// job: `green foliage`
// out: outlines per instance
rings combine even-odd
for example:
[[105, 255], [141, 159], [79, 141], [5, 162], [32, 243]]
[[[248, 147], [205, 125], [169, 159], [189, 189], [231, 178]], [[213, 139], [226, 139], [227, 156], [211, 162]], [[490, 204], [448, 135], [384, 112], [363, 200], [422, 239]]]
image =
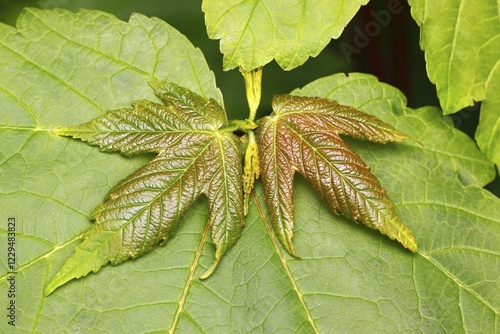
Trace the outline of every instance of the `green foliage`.
[[366, 4], [368, 0], [345, 1], [313, 0], [302, 0], [292, 4], [285, 1], [262, 0], [241, 1], [235, 0], [222, 2], [215, 0], [204, 0], [202, 6], [204, 12], [209, 37], [215, 39], [221, 39], [221, 51], [224, 55], [223, 64], [225, 70], [241, 67], [248, 71], [265, 65], [275, 59], [283, 69], [290, 70], [301, 65], [311, 56], [317, 56], [330, 41], [332, 37], [337, 38], [342, 32], [344, 28], [358, 10], [361, 5]]
[[412, 14], [421, 29], [421, 47], [425, 52], [429, 79], [436, 84], [438, 96], [444, 113], [449, 114], [456, 112], [465, 107], [473, 105], [475, 101], [484, 101], [481, 110], [480, 123], [476, 133], [476, 138], [481, 149], [493, 162], [500, 166], [500, 110], [497, 105], [500, 98], [498, 87], [500, 80], [499, 58], [500, 42], [500, 31], [498, 2], [493, 0], [465, 1], [458, 1], [450, 0], [435, 2], [431, 2], [419, 0], [410, 0]]
[[[223, 109], [213, 100], [206, 100], [184, 88], [171, 84], [154, 82], [155, 94], [162, 99], [165, 105], [144, 100], [133, 103], [134, 108], [111, 111], [85, 124], [53, 130], [57, 134], [78, 138], [109, 152], [118, 151], [128, 155], [151, 152], [159, 153], [154, 159], [115, 186], [90, 218], [97, 222], [85, 233], [84, 240], [44, 290], [47, 295], [68, 281], [97, 271], [108, 262], [115, 265], [140, 256], [170, 239], [188, 209], [202, 193], [208, 198], [209, 216], [207, 226], [211, 228], [213, 242], [216, 248], [216, 261], [201, 278], [211, 275], [221, 258], [240, 236], [243, 223], [243, 178], [241, 162], [243, 158], [240, 141], [231, 131], [231, 126], [221, 130], [226, 118]], [[400, 242], [413, 252], [417, 252], [417, 243], [411, 232], [395, 214], [393, 205], [375, 176], [369, 171], [369, 167], [339, 138], [339, 133], [378, 142], [399, 141], [408, 137], [376, 118], [330, 100], [283, 95], [276, 98], [273, 105], [275, 115], [264, 119], [258, 129], [258, 143], [260, 147], [264, 190], [275, 230], [288, 252], [295, 256], [291, 240], [293, 232], [293, 180], [294, 168], [303, 174], [335, 211], [350, 219], [361, 222]], [[254, 156], [259, 150], [249, 142], [250, 166], [259, 165]], [[252, 191], [253, 182], [244, 188], [247, 195]], [[245, 212], [248, 212], [248, 199], [245, 203]], [[256, 172], [252, 181], [259, 176]]]
[[489, 89], [487, 91], [485, 100], [482, 104], [479, 124], [475, 136], [478, 144], [482, 152], [486, 154], [490, 160], [496, 164], [498, 170], [500, 170], [500, 94], [498, 88], [500, 85], [500, 65], [495, 67], [494, 71], [489, 79], [488, 84]]
[[[500, 200], [481, 188], [494, 178], [494, 167], [477, 149], [474, 142], [453, 127], [437, 108], [409, 109], [401, 92], [367, 75], [352, 73], [347, 77], [341, 74], [323, 78], [295, 91], [291, 95], [326, 98], [378, 117], [416, 140], [382, 145], [344, 139], [377, 176], [395, 205], [395, 211], [419, 239], [419, 251], [414, 255], [380, 234], [356, 226], [324, 206], [312, 187], [299, 176], [294, 180], [294, 243], [302, 259], [296, 259], [283, 252], [268, 222], [263, 189], [259, 182], [251, 193], [246, 224], [237, 243], [227, 253], [210, 280], [196, 279], [213, 264], [214, 247], [207, 242], [210, 199], [199, 198], [192, 203], [172, 240], [139, 259], [111, 267], [55, 290], [48, 298], [42, 291], [81, 241], [90, 225], [88, 218], [117, 182], [139, 168], [139, 173], [162, 155], [124, 157], [118, 154], [103, 154], [99, 149], [53, 134], [53, 128], [123, 114], [105, 114], [104, 110], [124, 110], [134, 99], [160, 103], [146, 82], [151, 78], [173, 82], [221, 106], [223, 101], [202, 55], [181, 35], [163, 21], [134, 14], [128, 24], [102, 12], [84, 11], [75, 14], [60, 10], [48, 11], [26, 10], [19, 18], [17, 29], [0, 24], [0, 98], [2, 109], [0, 113], [0, 212], [17, 218], [19, 247], [17, 275], [18, 332], [219, 332], [350, 332], [490, 332], [497, 328], [500, 311], [500, 277], [497, 266], [500, 250]], [[212, 136], [222, 120], [219, 116], [208, 119]], [[0, 285], [7, 286], [8, 269], [0, 265]], [[0, 229], [0, 242], [5, 243], [5, 224]], [[0, 322], [0, 332], [12, 330], [5, 322]], [[106, 147], [117, 151], [123, 143]], [[135, 108], [152, 107], [148, 102]], [[139, 146], [128, 153], [139, 153]]]

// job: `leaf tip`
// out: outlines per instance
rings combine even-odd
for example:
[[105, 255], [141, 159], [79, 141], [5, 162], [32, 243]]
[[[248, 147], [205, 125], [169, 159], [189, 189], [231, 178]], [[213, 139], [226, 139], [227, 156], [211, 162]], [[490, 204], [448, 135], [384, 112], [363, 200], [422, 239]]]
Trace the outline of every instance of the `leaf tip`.
[[52, 281], [46, 286], [45, 287], [43, 291], [43, 296], [46, 297], [50, 295], [50, 294], [58, 288], [58, 286], [53, 286], [55, 285], [50, 283], [52, 283]]
[[409, 139], [421, 146], [423, 148], [426, 146], [420, 141], [413, 137], [409, 136], [406, 138]]
[[423, 143], [414, 137], [405, 133], [398, 131], [394, 131], [395, 135], [397, 136], [395, 141], [397, 142], [401, 142], [406, 139], [411, 140], [411, 141], [416, 143], [423, 147], [424, 147]]
[[153, 77], [148, 80], [148, 82], [149, 86], [155, 90], [159, 89], [159, 88], [163, 87], [164, 84], [165, 83]]
[[416, 239], [409, 228], [404, 224], [398, 216], [394, 216], [389, 222], [392, 228], [394, 229], [392, 233], [382, 233], [388, 236], [392, 239], [397, 241], [403, 246], [407, 249], [414, 253], [418, 252], [418, 244]]
[[418, 244], [415, 238], [414, 238], [412, 234], [411, 237], [409, 241], [402, 245], [413, 253], [416, 253], [418, 250]]
[[219, 259], [216, 259], [212, 265], [199, 277], [202, 280], [204, 280], [210, 277], [214, 272], [219, 262]]
[[286, 250], [291, 256], [295, 258], [300, 259], [300, 256], [297, 255], [295, 251], [294, 247], [291, 241], [291, 240], [286, 243], [283, 243], [284, 246]]
[[54, 291], [60, 287], [76, 277], [64, 275], [61, 275], [61, 272], [60, 272], [54, 276], [48, 283], [45, 287], [43, 291], [43, 296], [46, 297], [53, 293]]

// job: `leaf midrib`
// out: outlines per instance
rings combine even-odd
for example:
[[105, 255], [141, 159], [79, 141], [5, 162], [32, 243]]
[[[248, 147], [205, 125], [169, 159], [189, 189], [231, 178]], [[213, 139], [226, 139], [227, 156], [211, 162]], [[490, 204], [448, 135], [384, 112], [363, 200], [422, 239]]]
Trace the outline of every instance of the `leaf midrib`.
[[442, 266], [438, 261], [420, 251], [418, 253], [425, 259], [430, 263], [437, 268], [457, 285], [458, 288], [463, 289], [469, 293], [482, 303], [487, 307], [494, 313], [500, 318], [500, 310], [496, 310], [491, 303], [486, 300], [480, 295], [466, 284], [465, 284], [457, 277], [450, 272], [447, 268]]
[[174, 333], [181, 313], [183, 312], [184, 307], [190, 287], [191, 287], [195, 271], [198, 265], [199, 261], [208, 232], [210, 228], [210, 224], [206, 224], [194, 258], [190, 268], [188, 276], [183, 292], [179, 301], [178, 307], [175, 314], [170, 328], [167, 333], [171, 334]]
[[275, 238], [268, 221], [263, 208], [257, 195], [256, 194], [255, 189], [252, 190], [252, 195], [260, 216], [264, 224], [267, 233], [270, 238], [274, 248], [284, 269], [286, 274], [289, 279], [296, 294], [306, 314], [308, 321], [316, 334], [319, 334], [320, 332], [317, 327], [314, 319], [311, 314], [303, 295], [299, 288], [291, 271], [289, 267], [282, 251]]
[[[356, 188], [353, 183], [342, 174], [335, 165], [332, 165], [327, 158], [322, 155], [320, 151], [318, 151], [316, 147], [310, 144], [307, 140], [302, 137], [301, 133], [298, 133], [291, 125], [284, 121], [282, 124], [292, 131], [296, 136], [313, 150], [333, 169], [334, 169], [339, 177], [346, 183], [350, 185], [351, 189], [355, 189], [357, 194], [359, 194], [365, 201], [365, 203], [368, 203], [373, 210], [383, 217], [384, 221], [389, 224], [395, 229], [403, 235], [406, 239], [410, 240], [411, 238], [407, 235], [406, 231], [402, 230], [400, 226], [392, 223], [392, 219], [387, 219], [387, 216], [380, 211], [370, 198]], [[344, 190], [344, 187], [341, 189]], [[348, 201], [345, 202], [348, 204]]]

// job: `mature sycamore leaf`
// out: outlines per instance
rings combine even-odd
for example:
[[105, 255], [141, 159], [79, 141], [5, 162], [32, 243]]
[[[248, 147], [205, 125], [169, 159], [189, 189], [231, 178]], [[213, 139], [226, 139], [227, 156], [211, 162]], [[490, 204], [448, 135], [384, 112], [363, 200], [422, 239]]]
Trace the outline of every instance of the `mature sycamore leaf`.
[[257, 132], [261, 153], [262, 176], [266, 201], [271, 220], [280, 240], [290, 254], [295, 255], [292, 242], [294, 219], [293, 188], [295, 171], [301, 173], [335, 212], [355, 221], [358, 221], [398, 241], [413, 252], [417, 252], [417, 243], [411, 232], [396, 214], [393, 205], [375, 176], [357, 154], [340, 138], [340, 134], [382, 143], [401, 140], [408, 137], [375, 117], [361, 112], [351, 107], [343, 106], [332, 100], [314, 97], [300, 97], [289, 95], [275, 96], [273, 103], [273, 115], [264, 118]]
[[268, 0], [251, 0], [247, 1], [235, 0], [221, 2], [216, 0], [204, 0], [201, 7], [205, 13], [205, 20], [209, 37], [213, 39], [221, 39], [220, 46], [221, 51], [224, 55], [223, 64], [225, 71], [239, 66], [248, 71], [265, 65], [274, 59], [284, 70], [290, 70], [302, 64], [311, 56], [317, 56], [329, 42], [333, 38], [339, 37], [345, 27], [362, 5], [366, 4], [368, 0], [345, 1], [313, 0], [302, 0], [293, 2]]
[[242, 170], [242, 154], [239, 139], [231, 133], [217, 131], [225, 122], [225, 112], [213, 99], [208, 101], [184, 88], [175, 85], [155, 82], [155, 93], [164, 101], [165, 105], [143, 100], [134, 103], [134, 109], [122, 109], [109, 112], [85, 124], [54, 130], [57, 134], [81, 139], [106, 151], [119, 151], [128, 155], [149, 152], [159, 153], [153, 160], [119, 183], [109, 194], [105, 202], [96, 209], [92, 216], [96, 222], [86, 233], [83, 241], [76, 249], [75, 254], [68, 259], [60, 271], [48, 284], [45, 290], [46, 295], [68, 281], [97, 271], [108, 262], [116, 265], [126, 260], [136, 258], [151, 250], [155, 246], [170, 239], [185, 213], [201, 194], [207, 195], [210, 212], [208, 223], [212, 230], [212, 239], [216, 248], [215, 263], [202, 277], [208, 277], [213, 271], [221, 258], [240, 236], [243, 223]]

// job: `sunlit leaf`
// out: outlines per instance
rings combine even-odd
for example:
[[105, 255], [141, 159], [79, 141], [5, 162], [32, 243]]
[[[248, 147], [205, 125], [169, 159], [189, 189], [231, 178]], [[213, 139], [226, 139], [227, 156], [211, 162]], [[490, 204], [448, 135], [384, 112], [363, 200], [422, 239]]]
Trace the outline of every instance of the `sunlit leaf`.
[[362, 5], [366, 4], [368, 0], [345, 1], [313, 0], [302, 0], [293, 2], [268, 0], [252, 0], [248, 1], [234, 0], [221, 2], [216, 0], [204, 0], [202, 6], [205, 16], [205, 20], [209, 37], [215, 39], [220, 39], [221, 51], [224, 55], [223, 64], [225, 71], [239, 66], [248, 71], [263, 66], [275, 59], [283, 69], [290, 70], [302, 64], [311, 56], [317, 56], [329, 42], [333, 38], [339, 37], [345, 27]]
[[395, 213], [394, 206], [387, 196], [386, 192], [370, 169], [348, 145], [340, 138], [339, 134], [347, 134], [357, 138], [379, 142], [398, 141], [408, 137], [374, 117], [328, 99], [287, 95], [275, 96], [273, 103], [273, 114], [263, 120], [257, 136], [261, 152], [262, 176], [267, 205], [273, 225], [281, 241], [289, 253], [295, 255], [292, 242], [294, 219], [293, 190], [294, 172], [298, 171], [310, 182], [318, 193], [331, 207], [334, 211], [348, 218], [362, 223], [398, 241], [413, 252], [417, 252], [417, 243], [411, 232]]
[[186, 89], [170, 84], [155, 83], [156, 93], [166, 105], [145, 101], [136, 102], [133, 109], [123, 109], [109, 112], [85, 124], [54, 130], [58, 134], [82, 139], [107, 151], [119, 151], [128, 154], [136, 153], [157, 152], [158, 156], [134, 173], [120, 182], [108, 195], [106, 201], [97, 208], [91, 217], [97, 222], [85, 234], [83, 242], [78, 246], [74, 255], [68, 259], [62, 269], [48, 284], [45, 293], [49, 294], [59, 286], [74, 278], [78, 278], [90, 272], [97, 272], [101, 267], [109, 262], [116, 265], [126, 260], [136, 258], [151, 250], [155, 246], [170, 239], [186, 212], [202, 193], [207, 195], [210, 211], [208, 223], [212, 230], [212, 238], [216, 248], [216, 261], [203, 277], [209, 277], [226, 251], [233, 245], [240, 235], [243, 224], [242, 169], [241, 163], [242, 155], [239, 139], [229, 132], [221, 133], [217, 131], [225, 122], [224, 112], [214, 100], [207, 101]]
[[[475, 101], [481, 101], [493, 94], [493, 90], [498, 90], [494, 83], [489, 80], [500, 57], [500, 31], [498, 2], [494, 0], [463, 1], [449, 0], [438, 1], [409, 0], [412, 15], [421, 30], [420, 44], [425, 53], [429, 78], [436, 85], [438, 95], [444, 114], [450, 114], [468, 106], [472, 106]], [[492, 90], [490, 94], [486, 92]]]
[[[7, 245], [7, 217], [13, 216], [17, 219], [16, 303], [17, 311], [16, 333], [100, 332], [147, 333], [241, 333], [287, 331], [297, 333], [329, 332], [382, 333], [426, 332], [488, 333], [499, 327], [500, 301], [500, 275], [498, 267], [500, 250], [500, 200], [482, 187], [493, 179], [495, 170], [469, 137], [453, 128], [451, 120], [436, 107], [406, 108], [406, 99], [398, 90], [366, 74], [334, 75], [314, 82], [292, 94], [328, 98], [373, 115], [424, 144], [408, 140], [384, 145], [342, 137], [369, 166], [395, 204], [396, 212], [418, 237], [419, 251], [414, 255], [378, 233], [332, 213], [305, 179], [295, 176], [295, 245], [301, 260], [284, 255], [267, 218], [263, 189], [259, 180], [250, 201], [246, 224], [239, 239], [207, 281], [196, 279], [213, 264], [214, 247], [207, 241], [209, 213], [206, 196], [201, 196], [189, 209], [172, 240], [136, 260], [112, 266], [55, 290], [48, 298], [42, 290], [80, 243], [82, 234], [90, 225], [88, 216], [118, 182], [151, 160], [152, 154], [128, 156], [106, 153], [76, 140], [53, 135], [53, 127], [87, 122], [108, 110], [130, 108], [130, 101], [145, 99], [159, 102], [146, 82], [152, 77], [176, 83], [222, 105], [215, 81], [202, 56], [184, 37], [160, 20], [134, 14], [128, 23], [101, 12], [29, 11], [22, 13], [16, 29], [0, 24], [0, 100], [0, 211], [4, 217], [0, 226], [0, 244]], [[9, 289], [7, 261], [3, 254], [0, 269], [0, 284], [6, 293]], [[0, 333], [11, 333], [13, 328], [1, 320]]]

